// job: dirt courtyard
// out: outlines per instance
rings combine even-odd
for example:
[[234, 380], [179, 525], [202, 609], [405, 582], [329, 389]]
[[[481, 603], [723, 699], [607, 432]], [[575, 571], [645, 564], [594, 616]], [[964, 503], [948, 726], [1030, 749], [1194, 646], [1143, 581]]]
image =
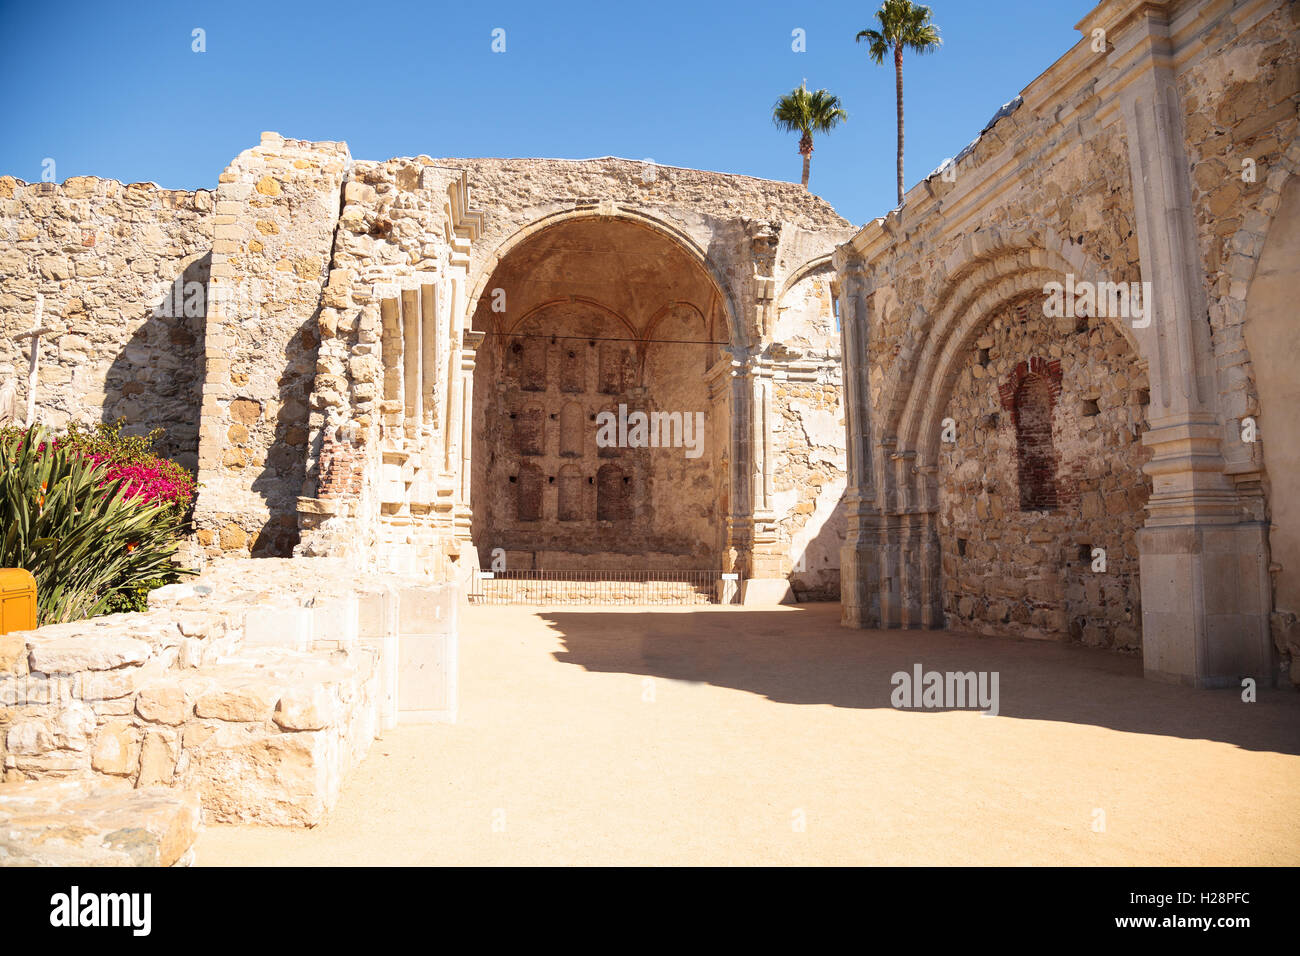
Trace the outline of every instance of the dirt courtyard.
[[[455, 725], [405, 726], [385, 734], [346, 781], [340, 802], [325, 825], [309, 830], [209, 825], [196, 845], [199, 865], [796, 864], [1104, 864], [1241, 865], [1300, 864], [1300, 694], [1264, 688], [1257, 703], [1242, 703], [1239, 691], [1203, 691], [1142, 681], [1139, 660], [1055, 644], [918, 631], [869, 632], [840, 628], [837, 603], [773, 609], [575, 609], [471, 608], [462, 618], [460, 720]], [[998, 671], [1001, 713], [991, 718], [974, 711], [902, 711], [890, 707], [891, 675], [920, 663], [926, 671]]]

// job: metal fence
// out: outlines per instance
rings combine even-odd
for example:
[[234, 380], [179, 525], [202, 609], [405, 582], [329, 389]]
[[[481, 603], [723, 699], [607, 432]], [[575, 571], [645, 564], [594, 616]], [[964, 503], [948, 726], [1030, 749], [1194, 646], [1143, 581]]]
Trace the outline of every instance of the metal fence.
[[735, 582], [735, 576], [716, 571], [674, 570], [512, 570], [508, 571], [480, 571], [471, 583], [469, 601], [476, 605], [700, 605], [720, 603], [720, 595], [726, 584]]

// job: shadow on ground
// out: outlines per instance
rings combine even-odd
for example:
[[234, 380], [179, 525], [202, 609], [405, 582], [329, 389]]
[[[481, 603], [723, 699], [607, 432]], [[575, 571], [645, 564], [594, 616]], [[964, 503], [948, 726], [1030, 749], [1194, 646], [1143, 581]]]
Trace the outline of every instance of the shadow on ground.
[[758, 694], [777, 702], [855, 708], [891, 708], [892, 675], [920, 663], [926, 671], [998, 671], [1001, 717], [1089, 724], [1124, 732], [1219, 741], [1251, 750], [1300, 755], [1300, 696], [1289, 689], [1260, 689], [1258, 703], [1243, 704], [1239, 690], [1201, 690], [1143, 680], [1140, 660], [1085, 647], [930, 631], [864, 631], [840, 627], [837, 602], [774, 610], [708, 609], [697, 611], [570, 611], [539, 609], [538, 616], [558, 633], [566, 648], [555, 659], [593, 671], [626, 673], [679, 681], [705, 683]]

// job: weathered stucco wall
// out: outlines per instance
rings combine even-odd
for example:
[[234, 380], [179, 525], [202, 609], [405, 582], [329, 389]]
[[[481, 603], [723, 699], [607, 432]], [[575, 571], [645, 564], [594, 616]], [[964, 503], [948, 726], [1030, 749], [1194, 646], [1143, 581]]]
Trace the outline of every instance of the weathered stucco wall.
[[771, 335], [785, 364], [774, 384], [772, 440], [773, 448], [773, 506], [781, 549], [789, 562], [787, 573], [799, 600], [833, 600], [839, 597], [840, 550], [845, 536], [844, 495], [846, 487], [844, 441], [845, 428], [839, 335], [831, 292], [832, 266], [825, 261], [793, 277], [778, 305]]
[[62, 183], [25, 183], [7, 176], [0, 177], [0, 366], [13, 365], [17, 373], [20, 416], [25, 408], [30, 340], [15, 343], [13, 336], [32, 327], [37, 294], [45, 296], [42, 323], [56, 330], [42, 339], [38, 394], [43, 421], [55, 426], [125, 419], [129, 432], [163, 428], [162, 452], [194, 470], [198, 455], [198, 414], [204, 370], [203, 347], [213, 199], [211, 191], [166, 190], [149, 183], [124, 184], [92, 177], [73, 177]]

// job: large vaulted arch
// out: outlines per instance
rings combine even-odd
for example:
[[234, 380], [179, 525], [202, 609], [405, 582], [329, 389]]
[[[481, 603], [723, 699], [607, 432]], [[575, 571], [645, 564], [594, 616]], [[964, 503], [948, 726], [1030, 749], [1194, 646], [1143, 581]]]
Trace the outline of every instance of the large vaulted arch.
[[[500, 548], [512, 568], [582, 569], [718, 567], [726, 547], [731, 455], [729, 390], [710, 388], [708, 372], [729, 356], [734, 337], [727, 296], [704, 259], [677, 236], [641, 219], [579, 215], [546, 222], [505, 243], [475, 288], [473, 329], [486, 335], [475, 372], [473, 477], [474, 539], [485, 566]], [[639, 436], [634, 415], [640, 411], [651, 421]], [[612, 419], [614, 431], [601, 430]]]

